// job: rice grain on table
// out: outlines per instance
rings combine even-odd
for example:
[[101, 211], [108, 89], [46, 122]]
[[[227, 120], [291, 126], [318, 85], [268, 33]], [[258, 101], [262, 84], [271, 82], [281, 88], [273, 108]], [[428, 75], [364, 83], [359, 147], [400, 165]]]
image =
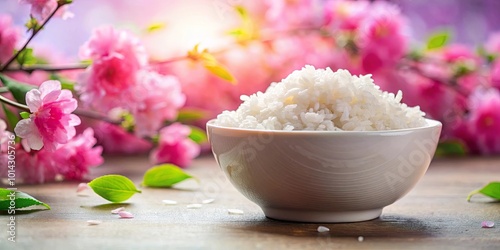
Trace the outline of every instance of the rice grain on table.
[[249, 96], [241, 96], [242, 103], [236, 111], [225, 111], [218, 116], [213, 124], [228, 127], [265, 130], [283, 130], [287, 131], [298, 130], [341, 131], [367, 131], [390, 130], [420, 127], [426, 124], [423, 113], [418, 106], [410, 107], [401, 102], [403, 92], [399, 91], [396, 95], [382, 91], [374, 82], [370, 75], [353, 76], [346, 70], [341, 69], [334, 72], [329, 68], [323, 69], [316, 69], [312, 66], [306, 66], [300, 70], [296, 70], [280, 82], [272, 84], [264, 93], [258, 92]]

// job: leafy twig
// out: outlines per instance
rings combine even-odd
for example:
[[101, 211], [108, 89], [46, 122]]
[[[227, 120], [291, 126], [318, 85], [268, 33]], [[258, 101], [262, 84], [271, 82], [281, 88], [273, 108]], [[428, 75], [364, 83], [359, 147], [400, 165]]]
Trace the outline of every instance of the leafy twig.
[[12, 62], [26, 49], [28, 45], [31, 41], [38, 33], [50, 20], [61, 7], [65, 5], [65, 3], [61, 4], [59, 2], [56, 8], [39, 27], [35, 27], [31, 35], [20, 49], [4, 64], [0, 70], [0, 72], [1, 72], [5, 71]]

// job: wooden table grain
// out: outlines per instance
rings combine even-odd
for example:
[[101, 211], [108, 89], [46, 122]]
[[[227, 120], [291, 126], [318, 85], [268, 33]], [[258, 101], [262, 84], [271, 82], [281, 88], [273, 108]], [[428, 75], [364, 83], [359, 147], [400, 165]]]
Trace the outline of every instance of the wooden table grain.
[[[187, 171], [201, 179], [198, 190], [157, 189], [141, 188], [143, 193], [135, 195], [124, 204], [111, 204], [96, 195], [81, 197], [76, 195], [77, 183], [55, 183], [33, 186], [18, 186], [19, 190], [26, 192], [51, 205], [52, 210], [16, 215], [16, 243], [7, 241], [7, 216], [0, 216], [1, 226], [0, 249], [218, 249], [439, 249], [500, 249], [500, 203], [484, 197], [474, 197], [472, 202], [466, 202], [466, 194], [490, 181], [500, 180], [500, 158], [472, 158], [434, 159], [427, 173], [414, 189], [404, 198], [385, 208], [381, 217], [367, 222], [335, 224], [290, 223], [266, 218], [260, 208], [241, 195], [231, 186], [210, 155], [196, 160]], [[105, 165], [93, 170], [92, 177], [110, 173], [119, 173], [129, 177], [138, 184], [149, 165], [147, 157], [108, 157]], [[132, 219], [120, 219], [109, 211], [122, 205], [136, 216]], [[197, 209], [187, 209], [187, 204], [198, 203], [207, 199], [214, 199], [214, 202]], [[487, 229], [481, 227], [481, 222], [486, 220], [497, 222], [498, 227]], [[245, 211], [242, 215], [229, 214], [227, 209], [239, 209]], [[321, 225], [330, 228], [330, 232], [318, 233], [317, 228]], [[166, 205], [161, 202], [165, 199], [178, 201], [178, 205]], [[87, 225], [87, 220], [101, 220], [102, 224], [91, 226]], [[364, 241], [358, 241], [359, 236], [363, 237]]]

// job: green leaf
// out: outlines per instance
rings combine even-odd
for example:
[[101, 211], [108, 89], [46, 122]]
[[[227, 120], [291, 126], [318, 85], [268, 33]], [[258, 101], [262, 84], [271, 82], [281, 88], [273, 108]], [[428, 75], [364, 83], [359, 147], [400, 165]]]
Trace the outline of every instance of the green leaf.
[[[0, 210], [4, 211], [5, 210], [18, 210], [24, 208], [23, 210], [32, 210], [30, 209], [24, 209], [29, 207], [38, 206], [42, 206], [50, 210], [50, 206], [44, 203], [25, 193], [18, 191], [14, 191], [2, 188], [0, 188]], [[37, 207], [33, 209], [38, 209]]]
[[104, 175], [93, 180], [88, 184], [98, 195], [107, 200], [113, 202], [121, 202], [125, 201], [129, 198], [136, 193], [141, 193], [141, 191], [137, 189], [132, 181], [126, 177], [121, 175]]
[[166, 28], [166, 24], [162, 22], [157, 22], [150, 24], [146, 29], [146, 33], [151, 33], [162, 30]]
[[176, 120], [177, 121], [183, 123], [194, 121], [196, 121], [204, 118], [208, 116], [207, 115], [206, 111], [200, 109], [188, 108], [181, 108], [183, 109], [179, 110]]
[[236, 80], [232, 74], [221, 64], [217, 64], [204, 64], [204, 67], [212, 73], [217, 76], [233, 84], [236, 84], [237, 81]]
[[21, 112], [20, 115], [23, 119], [27, 119], [31, 117], [29, 116], [32, 115], [28, 112]]
[[441, 31], [443, 32], [438, 32], [433, 34], [428, 38], [426, 47], [428, 51], [429, 50], [433, 50], [441, 48], [445, 46], [449, 41], [451, 36], [450, 32], [446, 31]]
[[205, 49], [200, 52], [199, 49], [199, 44], [196, 44], [192, 50], [188, 51], [188, 57], [192, 60], [197, 61], [201, 60], [205, 68], [215, 75], [235, 85], [236, 80], [230, 72], [220, 63], [218, 61], [214, 56]]
[[8, 109], [4, 103], [2, 103], [2, 107], [4, 112], [7, 119], [8, 126], [12, 129], [15, 128], [15, 127], [19, 120], [19, 117], [13, 113], [10, 109]]
[[164, 165], [159, 165], [151, 168], [144, 173], [143, 181], [142, 185], [152, 187], [170, 187], [175, 184], [190, 178], [194, 177], [186, 173], [181, 169], [175, 165], [171, 164], [162, 164]]
[[26, 93], [31, 90], [35, 88], [34, 86], [18, 82], [6, 76], [7, 75], [0, 74], [0, 79], [3, 83], [9, 90], [12, 94], [14, 98], [18, 102], [22, 104], [26, 104], [25, 99]]
[[188, 126], [191, 128], [191, 132], [188, 137], [192, 140], [198, 144], [201, 144], [207, 141], [207, 139], [206, 132], [203, 130], [197, 127], [193, 126]]
[[476, 194], [480, 194], [479, 193], [492, 198], [495, 199], [500, 200], [500, 182], [490, 182], [482, 188], [471, 192], [468, 196], [466, 201], [470, 201], [471, 197]]
[[38, 61], [38, 59], [34, 56], [32, 48], [26, 48], [20, 52], [16, 58], [17, 63], [20, 65], [29, 65], [36, 64]]
[[64, 77], [57, 74], [51, 74], [50, 77], [51, 80], [57, 80], [61, 83], [61, 87], [62, 89], [66, 89], [72, 91], [74, 91], [74, 87], [75, 83], [70, 80], [69, 79]]
[[436, 154], [438, 156], [453, 155], [457, 156], [462, 155], [466, 155], [467, 151], [464, 145], [464, 144], [459, 141], [443, 141], [438, 144], [435, 155]]
[[29, 30], [27, 31], [34, 30], [32, 31], [37, 31], [41, 29], [41, 25], [38, 21], [37, 19], [32, 16], [31, 16], [27, 23], [26, 22], [25, 27]]

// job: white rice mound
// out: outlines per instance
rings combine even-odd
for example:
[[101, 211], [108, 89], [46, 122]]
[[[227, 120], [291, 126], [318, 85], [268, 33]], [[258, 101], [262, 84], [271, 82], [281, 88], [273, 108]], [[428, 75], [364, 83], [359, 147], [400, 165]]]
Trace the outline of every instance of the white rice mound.
[[400, 102], [402, 98], [401, 90], [396, 94], [381, 91], [379, 86], [375, 85], [370, 75], [353, 76], [346, 70], [340, 70], [333, 72], [330, 68], [318, 69], [308, 65], [300, 70], [295, 71], [278, 83], [272, 83], [264, 93], [258, 92], [249, 96], [241, 95], [242, 103], [236, 111], [225, 111], [218, 116], [214, 123], [219, 126], [263, 130], [281, 130], [290, 131], [294, 130], [323, 131], [368, 131], [391, 130], [420, 127], [427, 125], [419, 106], [410, 107]]

